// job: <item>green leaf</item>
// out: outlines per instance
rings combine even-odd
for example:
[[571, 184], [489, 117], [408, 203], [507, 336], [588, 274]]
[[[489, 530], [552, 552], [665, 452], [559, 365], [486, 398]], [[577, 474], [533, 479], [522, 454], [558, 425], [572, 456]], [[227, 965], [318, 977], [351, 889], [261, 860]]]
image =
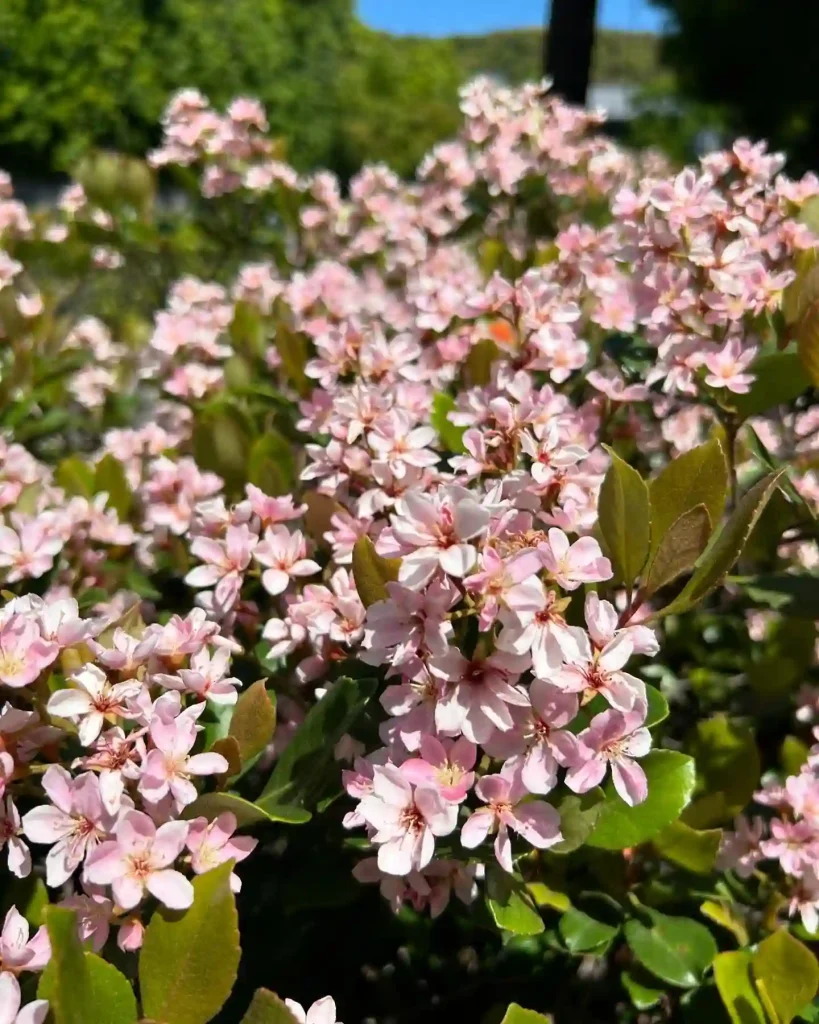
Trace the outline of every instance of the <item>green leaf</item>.
[[606, 446], [612, 461], [601, 487], [598, 505], [598, 521], [613, 567], [616, 578], [627, 586], [631, 586], [645, 563], [649, 551], [651, 530], [648, 488], [640, 475], [611, 449]]
[[692, 568], [706, 547], [712, 532], [712, 524], [707, 510], [704, 504], [698, 504], [680, 516], [672, 525], [663, 538], [651, 561], [646, 576], [645, 591], [648, 597]]
[[94, 954], [83, 951], [77, 932], [76, 912], [66, 908], [51, 906], [46, 909], [46, 924], [52, 949], [51, 960], [39, 980], [38, 997], [49, 1001], [54, 1024], [86, 1024], [90, 1021], [99, 1021], [108, 1024], [134, 1024], [137, 1019], [136, 1001], [129, 982], [117, 969]]
[[672, 460], [649, 484], [651, 511], [651, 556], [655, 554], [667, 533], [680, 517], [698, 505], [705, 505], [712, 526], [718, 524], [722, 518], [728, 486], [728, 472], [722, 447], [717, 439], [713, 439]]
[[282, 495], [292, 492], [296, 477], [296, 467], [292, 444], [274, 429], [268, 428], [263, 435], [256, 439], [249, 449], [247, 471], [248, 480], [260, 488], [266, 495]]
[[94, 497], [94, 469], [77, 456], [71, 456], [62, 460], [57, 467], [55, 473], [55, 482], [70, 495], [76, 495], [88, 498]]
[[789, 735], [784, 738], [780, 748], [780, 762], [785, 775], [797, 775], [808, 759], [809, 751], [808, 746], [795, 736]]
[[583, 953], [592, 951], [608, 945], [618, 933], [619, 928], [599, 921], [579, 910], [572, 908], [561, 916], [558, 926], [559, 933], [567, 949], [572, 953]]
[[441, 442], [448, 450], [456, 454], [464, 453], [463, 435], [466, 428], [457, 426], [450, 421], [449, 414], [457, 407], [454, 399], [447, 392], [437, 392], [433, 398], [432, 409], [430, 420], [431, 424], [438, 434]]
[[509, 874], [494, 863], [487, 867], [486, 878], [486, 896], [488, 907], [497, 926], [502, 929], [520, 935], [535, 935], [545, 931], [545, 925], [535, 906], [531, 895], [520, 878]]
[[45, 912], [49, 904], [49, 895], [44, 881], [32, 873], [24, 878], [11, 877], [5, 880], [0, 898], [0, 919], [4, 919], [9, 909], [14, 905], [33, 928], [38, 928], [45, 923]]
[[669, 916], [648, 908], [643, 908], [651, 921], [649, 927], [636, 919], [629, 920], [625, 926], [626, 939], [638, 961], [653, 974], [672, 985], [684, 988], [691, 988], [698, 985], [717, 953], [717, 946], [709, 930], [701, 924], [688, 918]]
[[699, 831], [692, 828], [680, 820], [669, 825], [653, 839], [653, 845], [664, 857], [694, 873], [711, 874], [720, 844], [722, 832], [718, 829]]
[[484, 387], [490, 383], [492, 363], [500, 355], [499, 350], [495, 342], [490, 339], [483, 339], [475, 344], [471, 349], [464, 363], [464, 374], [468, 386], [475, 387]]
[[523, 1008], [514, 1002], [509, 1006], [501, 1024], [549, 1024], [549, 1018], [531, 1010]]
[[721, 953], [716, 956], [713, 963], [714, 977], [718, 991], [732, 1024], [766, 1024], [766, 1017], [753, 982], [751, 972], [751, 954], [745, 950]]
[[228, 488], [237, 493], [244, 485], [250, 445], [248, 427], [243, 416], [232, 406], [223, 401], [207, 407], [198, 413], [193, 424], [192, 443], [195, 460], [200, 468], [217, 473], [225, 482]]
[[819, 578], [813, 575], [771, 574], [739, 579], [739, 584], [752, 600], [765, 604], [790, 616], [802, 617], [814, 620], [819, 619]]
[[630, 807], [616, 794], [610, 781], [605, 788], [606, 799], [601, 809], [597, 824], [587, 841], [588, 845], [605, 849], [624, 849], [649, 840], [678, 817], [692, 796], [695, 782], [695, 766], [692, 758], [674, 751], [654, 750], [639, 762], [646, 774], [648, 782], [648, 797], [642, 804]]
[[259, 680], [241, 693], [236, 703], [229, 727], [229, 735], [235, 738], [238, 744], [242, 763], [244, 764], [263, 751], [272, 738], [276, 722], [276, 713], [274, 704], [265, 687], [265, 680]]
[[783, 927], [759, 944], [752, 956], [751, 967], [761, 1000], [774, 1024], [788, 1024], [805, 1005], [813, 999], [819, 986], [819, 966], [812, 952]]
[[716, 901], [711, 900], [701, 903], [700, 912], [710, 920], [731, 932], [741, 947], [749, 944], [749, 936], [745, 922], [734, 904], [728, 901]]
[[375, 547], [369, 537], [363, 536], [355, 543], [352, 555], [352, 569], [357, 591], [365, 608], [379, 601], [387, 600], [389, 596], [386, 586], [387, 582], [397, 581], [401, 560], [385, 558], [377, 554]]
[[582, 795], [566, 794], [555, 805], [560, 815], [560, 827], [563, 839], [549, 849], [549, 853], [562, 855], [572, 852], [582, 846], [595, 827], [605, 799], [601, 789], [596, 788]]
[[646, 684], [647, 708], [647, 715], [644, 724], [645, 728], [650, 728], [664, 721], [669, 716], [669, 706], [666, 699], [660, 690], [650, 684]]
[[261, 804], [305, 804], [319, 798], [328, 772], [334, 765], [334, 748], [341, 736], [348, 732], [358, 718], [377, 688], [377, 680], [341, 678], [310, 710], [278, 760], [262, 794]]
[[284, 324], [280, 322], [276, 326], [274, 344], [281, 358], [281, 369], [300, 397], [306, 397], [310, 392], [312, 386], [310, 380], [306, 377], [305, 368], [308, 357], [308, 346], [306, 338], [302, 335], [291, 330]]
[[753, 733], [747, 725], [729, 719], [723, 714], [719, 714], [700, 722], [689, 735], [687, 748], [695, 759], [703, 790], [709, 795], [720, 793], [724, 796], [726, 817], [732, 817], [747, 805], [758, 785], [761, 772], [760, 756]]
[[755, 361], [748, 371], [755, 374], [756, 378], [747, 393], [732, 395], [730, 400], [739, 415], [743, 420], [771, 410], [782, 404], [789, 403], [798, 397], [811, 386], [811, 381], [798, 352], [782, 351], [761, 355]]
[[296, 1019], [280, 998], [269, 990], [262, 988], [256, 990], [248, 1010], [242, 1019], [241, 1024], [297, 1024]]
[[786, 290], [783, 297], [783, 310], [787, 323], [791, 325], [791, 333], [797, 342], [797, 351], [809, 378], [815, 384], [819, 384], [819, 265], [816, 261], [815, 250], [804, 254], [797, 278]]
[[657, 1005], [664, 994], [664, 989], [658, 988], [655, 979], [649, 974], [636, 965], [635, 969], [624, 971], [621, 975], [621, 980], [635, 1008], [640, 1011], [647, 1010]]
[[153, 915], [146, 931], [139, 959], [139, 976], [144, 1015], [167, 1024], [206, 1024], [220, 1010], [230, 993], [237, 975], [240, 953], [237, 911], [229, 881], [234, 862], [230, 861], [193, 879], [194, 904], [182, 914], [160, 907]]
[[667, 606], [659, 612], [658, 616], [682, 613], [697, 604], [719, 585], [740, 556], [746, 541], [775, 488], [784, 469], [763, 478], [740, 500], [732, 516], [702, 556], [693, 574], [680, 594]]
[[310, 820], [312, 815], [302, 808], [276, 805], [275, 802], [261, 799], [255, 804], [231, 792], [215, 792], [202, 795], [193, 803], [184, 808], [182, 817], [188, 819], [202, 816], [212, 820], [220, 814], [226, 811], [233, 813], [237, 820], [237, 827], [242, 828], [265, 822], [281, 822], [291, 824], [303, 824]]
[[97, 463], [94, 475], [94, 493], [106, 492], [108, 496], [108, 505], [115, 509], [121, 522], [127, 520], [133, 501], [133, 496], [126, 477], [123, 464], [109, 452]]
[[153, 601], [160, 600], [163, 596], [162, 592], [155, 587], [148, 577], [133, 567], [129, 567], [126, 571], [125, 576], [125, 584], [128, 589], [133, 591], [140, 597]]

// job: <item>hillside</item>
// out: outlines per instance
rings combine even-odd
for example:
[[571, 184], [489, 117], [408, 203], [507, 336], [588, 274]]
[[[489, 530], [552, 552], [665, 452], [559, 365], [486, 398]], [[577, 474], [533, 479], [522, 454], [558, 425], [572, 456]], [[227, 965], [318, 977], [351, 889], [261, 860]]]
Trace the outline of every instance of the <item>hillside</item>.
[[[482, 35], [469, 35], [450, 37], [465, 79], [483, 72], [497, 74], [511, 83], [519, 83], [538, 78], [541, 73], [543, 31], [537, 27], [496, 32]], [[644, 84], [654, 80], [659, 70], [659, 37], [648, 33], [633, 33], [617, 31], [598, 31], [593, 66], [593, 80], [597, 82]]]

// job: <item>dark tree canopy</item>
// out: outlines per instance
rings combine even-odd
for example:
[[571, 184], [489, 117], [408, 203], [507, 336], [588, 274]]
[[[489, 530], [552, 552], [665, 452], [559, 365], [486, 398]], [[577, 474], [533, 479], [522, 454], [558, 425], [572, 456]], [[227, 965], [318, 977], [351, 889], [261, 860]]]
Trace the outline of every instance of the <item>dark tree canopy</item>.
[[664, 42], [663, 57], [675, 68], [683, 94], [693, 99], [724, 106], [732, 130], [769, 140], [774, 147], [785, 149], [797, 165], [819, 165], [819, 104], [817, 42], [819, 35], [819, 4], [814, 0], [691, 0], [651, 0], [657, 6], [669, 12], [672, 32]]

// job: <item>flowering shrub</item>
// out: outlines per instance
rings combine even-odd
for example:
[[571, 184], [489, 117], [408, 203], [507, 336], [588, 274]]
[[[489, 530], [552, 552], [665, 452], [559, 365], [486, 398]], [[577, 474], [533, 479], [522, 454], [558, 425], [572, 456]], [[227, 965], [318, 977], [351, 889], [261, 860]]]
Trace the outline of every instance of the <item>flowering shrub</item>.
[[151, 163], [189, 189], [185, 202], [157, 203], [149, 166], [101, 154], [51, 211], [27, 211], [4, 180], [0, 216], [1, 442], [0, 791], [9, 906], [0, 943], [0, 1021], [208, 1022], [335, 1024], [379, 1012], [385, 1020], [484, 1019], [488, 1022], [678, 1020], [814, 1021], [819, 971], [811, 947], [819, 921], [819, 746], [810, 746], [819, 702], [816, 682], [819, 321], [815, 178], [787, 179], [782, 158], [744, 140], [677, 174], [656, 155], [628, 153], [597, 132], [597, 117], [565, 106], [538, 85], [511, 92], [478, 80], [464, 91], [462, 134], [429, 154], [409, 184], [382, 167], [363, 168], [345, 194], [329, 173], [302, 178], [278, 157], [260, 106], [240, 98], [222, 115], [195, 91], [174, 97]]

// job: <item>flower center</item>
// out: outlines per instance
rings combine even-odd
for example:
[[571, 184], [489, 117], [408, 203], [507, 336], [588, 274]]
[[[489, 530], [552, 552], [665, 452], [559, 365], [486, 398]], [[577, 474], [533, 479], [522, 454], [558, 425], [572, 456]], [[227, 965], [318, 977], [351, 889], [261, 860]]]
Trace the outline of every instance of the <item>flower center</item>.
[[147, 878], [152, 872], [152, 866], [150, 857], [147, 851], [143, 851], [129, 856], [128, 861], [130, 869], [130, 873], [141, 880]]
[[25, 656], [17, 652], [4, 650], [0, 652], [0, 676], [14, 677], [20, 675], [23, 671], [25, 667]]
[[417, 806], [413, 803], [404, 809], [401, 814], [400, 822], [401, 826], [405, 831], [417, 834], [422, 833], [426, 826], [425, 820]]

